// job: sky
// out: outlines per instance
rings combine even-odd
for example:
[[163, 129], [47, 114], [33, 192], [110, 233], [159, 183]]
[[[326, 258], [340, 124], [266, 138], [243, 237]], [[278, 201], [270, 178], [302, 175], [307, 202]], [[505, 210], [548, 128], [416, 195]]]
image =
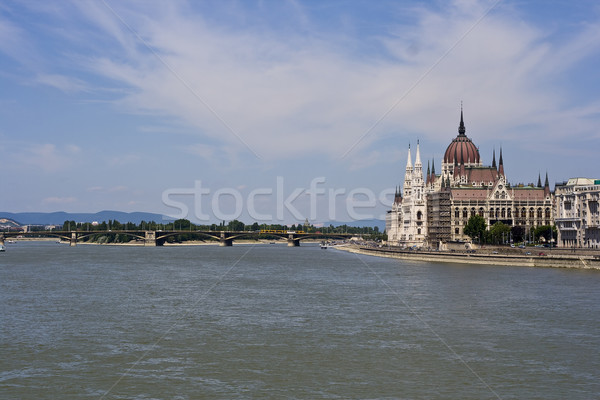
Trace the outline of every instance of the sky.
[[600, 73], [600, 4], [596, 1], [545, 0], [366, 1], [147, 1], [81, 0], [53, 2], [7, 0], [0, 4], [0, 155], [2, 162], [0, 212], [94, 212], [105, 210], [154, 212], [201, 222], [227, 220], [292, 223], [308, 219], [313, 223], [383, 218], [396, 186], [402, 186], [409, 144], [414, 158], [417, 140], [425, 170], [432, 159], [439, 173], [445, 148], [457, 134], [462, 103], [467, 134], [479, 148], [484, 165], [491, 165], [492, 152], [502, 149], [506, 176], [512, 184], [535, 182], [547, 173], [552, 186], [573, 177], [600, 177]]

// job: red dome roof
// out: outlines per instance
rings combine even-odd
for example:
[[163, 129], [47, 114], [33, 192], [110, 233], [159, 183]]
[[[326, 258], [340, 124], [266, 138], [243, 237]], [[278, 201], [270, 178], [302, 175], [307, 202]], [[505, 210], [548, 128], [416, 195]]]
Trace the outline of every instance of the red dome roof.
[[456, 158], [456, 163], [460, 164], [463, 163], [479, 164], [480, 160], [479, 152], [477, 148], [467, 136], [463, 134], [464, 135], [458, 135], [451, 143], [448, 147], [443, 158], [445, 163], [454, 163]]
[[457, 137], [451, 142], [446, 151], [444, 157], [444, 163], [454, 163], [456, 157], [456, 163], [459, 164], [463, 163], [478, 164], [480, 163], [480, 158], [478, 149], [473, 143], [465, 134], [465, 128], [463, 120], [462, 109], [461, 112], [461, 119], [458, 131], [460, 132]]

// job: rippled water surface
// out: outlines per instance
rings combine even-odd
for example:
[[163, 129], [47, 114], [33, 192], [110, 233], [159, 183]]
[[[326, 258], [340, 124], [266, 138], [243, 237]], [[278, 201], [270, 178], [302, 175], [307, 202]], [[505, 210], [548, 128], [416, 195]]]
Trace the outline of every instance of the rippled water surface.
[[302, 399], [591, 399], [600, 397], [600, 271], [499, 267], [409, 262], [356, 255], [307, 245], [295, 249], [279, 245], [235, 245], [229, 249], [211, 246], [147, 248], [78, 245], [74, 247], [42, 242], [9, 244], [5, 253], [0, 253], [0, 399], [277, 399], [281, 398]]

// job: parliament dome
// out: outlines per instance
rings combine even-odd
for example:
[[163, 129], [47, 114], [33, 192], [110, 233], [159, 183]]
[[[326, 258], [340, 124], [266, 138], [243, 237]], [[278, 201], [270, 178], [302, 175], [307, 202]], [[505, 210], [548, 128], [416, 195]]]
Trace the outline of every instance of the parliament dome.
[[449, 146], [448, 146], [444, 155], [443, 162], [447, 164], [454, 164], [456, 160], [456, 164], [480, 164], [480, 159], [479, 150], [471, 140], [471, 139], [466, 136], [462, 110], [461, 111], [461, 118], [457, 137], [453, 139]]

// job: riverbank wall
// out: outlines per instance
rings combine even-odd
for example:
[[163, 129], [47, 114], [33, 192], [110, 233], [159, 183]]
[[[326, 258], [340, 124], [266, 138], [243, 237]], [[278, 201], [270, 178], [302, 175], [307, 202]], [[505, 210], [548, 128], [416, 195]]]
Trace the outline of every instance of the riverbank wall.
[[452, 263], [476, 264], [510, 266], [542, 267], [551, 268], [566, 268], [589, 269], [600, 270], [600, 257], [592, 255], [566, 255], [562, 254], [552, 255], [527, 255], [493, 254], [462, 253], [446, 252], [412, 251], [389, 248], [381, 248], [354, 246], [335, 246], [336, 249], [361, 254], [374, 256], [418, 261]]

